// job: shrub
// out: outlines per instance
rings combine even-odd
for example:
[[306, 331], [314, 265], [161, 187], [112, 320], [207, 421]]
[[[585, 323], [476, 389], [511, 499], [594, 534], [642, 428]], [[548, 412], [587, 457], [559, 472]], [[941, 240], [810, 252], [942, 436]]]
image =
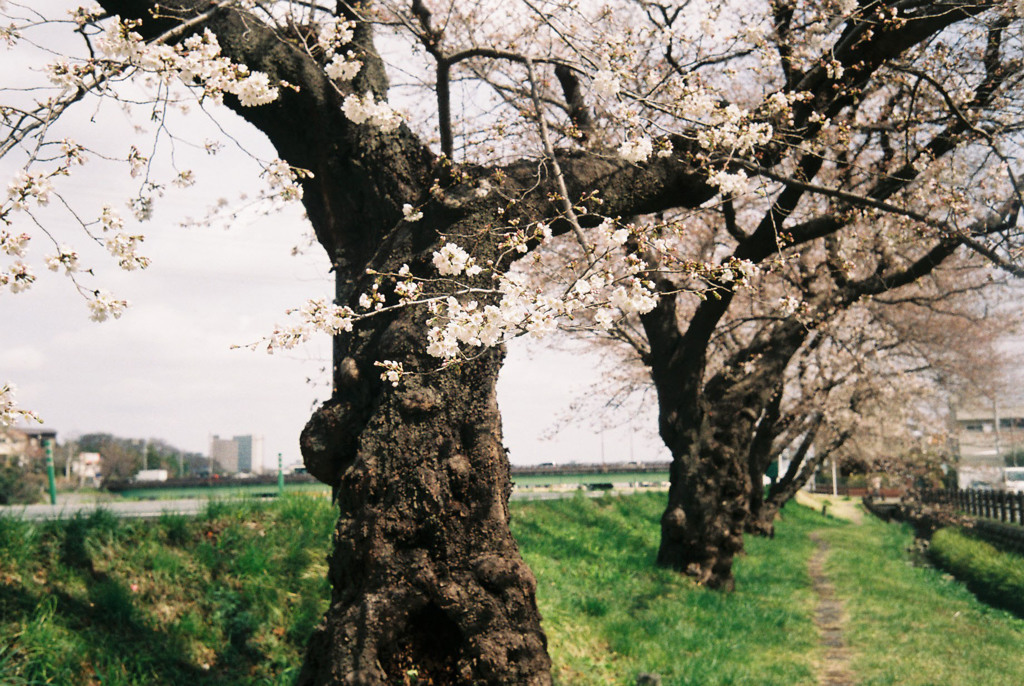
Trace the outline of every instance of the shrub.
[[990, 544], [972, 537], [958, 529], [946, 528], [936, 531], [932, 538], [928, 553], [936, 564], [965, 583], [970, 590], [986, 603], [1012, 611], [1024, 617], [1024, 557], [999, 550]]
[[17, 504], [31, 504], [37, 502], [42, 497], [45, 480], [43, 475], [31, 470], [13, 465], [0, 465], [0, 505]]

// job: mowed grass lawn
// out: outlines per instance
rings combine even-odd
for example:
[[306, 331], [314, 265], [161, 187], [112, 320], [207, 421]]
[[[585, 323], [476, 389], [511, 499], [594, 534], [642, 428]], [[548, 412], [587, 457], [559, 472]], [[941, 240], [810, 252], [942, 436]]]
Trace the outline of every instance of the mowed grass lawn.
[[[953, 577], [924, 563], [913, 563], [912, 538], [904, 526], [888, 525], [869, 517], [864, 525], [826, 533], [832, 549], [826, 569], [846, 603], [849, 618], [847, 641], [854, 649], [852, 664], [862, 686], [889, 684], [904, 686], [1019, 686], [1024, 683], [1024, 619], [982, 603]], [[1023, 556], [1001, 553], [1004, 562], [1018, 570], [1024, 568]]]
[[[639, 673], [658, 673], [664, 686], [687, 684], [816, 684], [822, 654], [813, 620], [815, 601], [806, 566], [814, 547], [807, 534], [820, 529], [833, 548], [826, 568], [847, 605], [847, 635], [854, 672], [862, 684], [1024, 684], [1024, 621], [987, 607], [939, 571], [911, 565], [906, 549], [912, 542], [906, 530], [872, 520], [856, 527], [790, 504], [773, 540], [748, 539], [747, 554], [736, 561], [737, 591], [726, 595], [694, 587], [684, 578], [653, 566], [664, 493], [514, 504], [513, 529], [538, 580], [538, 595], [558, 684], [634, 684]], [[227, 685], [292, 683], [306, 639], [325, 607], [329, 591], [324, 576], [334, 513], [327, 499], [291, 495], [276, 503], [214, 504], [199, 518], [166, 517], [156, 522], [119, 521], [106, 514], [65, 522], [36, 525], [0, 519], [0, 684], [141, 684]]]

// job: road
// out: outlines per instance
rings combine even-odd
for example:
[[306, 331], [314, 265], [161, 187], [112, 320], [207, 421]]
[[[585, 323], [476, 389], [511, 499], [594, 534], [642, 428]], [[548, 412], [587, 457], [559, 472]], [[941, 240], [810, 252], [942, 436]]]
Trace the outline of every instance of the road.
[[77, 515], [87, 516], [99, 509], [105, 510], [120, 518], [157, 518], [163, 514], [195, 515], [201, 512], [211, 500], [207, 499], [189, 499], [142, 501], [72, 501], [62, 502], [58, 497], [58, 504], [54, 506], [47, 504], [0, 506], [0, 517], [8, 516], [31, 521], [38, 521], [58, 519], [69, 519]]
[[[13, 517], [30, 521], [40, 521], [72, 518], [77, 515], [86, 516], [101, 509], [121, 518], [154, 519], [164, 514], [173, 514], [194, 516], [202, 512], [211, 500], [226, 502], [246, 500], [269, 501], [273, 498], [202, 498], [155, 500], [99, 500], [72, 496], [58, 496], [58, 503], [54, 506], [47, 504], [0, 506], [0, 517]], [[573, 497], [579, 490], [564, 490], [552, 491], [531, 489], [513, 492], [511, 500], [546, 500]], [[608, 491], [596, 490], [581, 491], [586, 497], [599, 497], [605, 493], [620, 494], [635, 492], [635, 488]]]

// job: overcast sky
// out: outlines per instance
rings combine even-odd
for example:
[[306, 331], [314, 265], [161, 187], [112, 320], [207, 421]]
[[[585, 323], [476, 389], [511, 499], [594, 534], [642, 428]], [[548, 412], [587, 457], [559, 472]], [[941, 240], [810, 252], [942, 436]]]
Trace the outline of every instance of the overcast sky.
[[[21, 406], [37, 411], [60, 438], [100, 431], [135, 438], [159, 438], [186, 450], [207, 453], [211, 435], [255, 434], [265, 436], [265, 462], [270, 467], [280, 451], [286, 463], [299, 461], [298, 436], [316, 401], [327, 394], [330, 346], [327, 338], [275, 355], [233, 348], [259, 339], [285, 320], [285, 310], [313, 297], [329, 297], [332, 290], [327, 260], [318, 245], [294, 257], [291, 248], [304, 242], [308, 229], [298, 204], [272, 216], [248, 215], [226, 226], [181, 227], [183, 219], [200, 217], [222, 197], [236, 204], [241, 194], [255, 194], [263, 185], [252, 157], [276, 158], [267, 141], [228, 112], [220, 112], [217, 125], [201, 115], [173, 120], [171, 129], [197, 143], [214, 138], [226, 145], [217, 157], [181, 144], [163, 148], [153, 157], [195, 170], [199, 183], [186, 191], [168, 187], [151, 221], [136, 227], [147, 236], [141, 253], [153, 261], [146, 271], [120, 272], [102, 250], [93, 247], [56, 200], [34, 214], [58, 239], [81, 251], [85, 265], [96, 268], [96, 277], [84, 281], [89, 288], [103, 288], [132, 303], [121, 320], [92, 323], [85, 302], [66, 277], [46, 271], [41, 260], [54, 251], [24, 214], [12, 228], [36, 236], [29, 256], [39, 280], [25, 294], [0, 293], [0, 382], [14, 382]], [[556, 353], [518, 341], [512, 343], [499, 388], [507, 444], [513, 464], [578, 461], [668, 459], [656, 435], [654, 408], [638, 421], [624, 416], [625, 426], [602, 432], [588, 425], [567, 428], [547, 440], [552, 424], [597, 377], [596, 359], [577, 353]], [[84, 217], [94, 218], [105, 201], [130, 214], [124, 203], [139, 186], [122, 165], [104, 162], [94, 154], [90, 163], [57, 185], [67, 202]], [[105, 154], [124, 156], [130, 142], [153, 140], [151, 130], [134, 139], [132, 124], [114, 107], [84, 103], [60, 122], [60, 133]], [[0, 52], [0, 88], [37, 82], [39, 75], [30, 71], [33, 55], [18, 49]], [[9, 157], [0, 161], [0, 179], [10, 179], [22, 161]], [[168, 166], [157, 166], [154, 173], [165, 181], [172, 175]], [[244, 143], [244, 153], [231, 143], [231, 135]], [[0, 101], [17, 96], [5, 91]]]

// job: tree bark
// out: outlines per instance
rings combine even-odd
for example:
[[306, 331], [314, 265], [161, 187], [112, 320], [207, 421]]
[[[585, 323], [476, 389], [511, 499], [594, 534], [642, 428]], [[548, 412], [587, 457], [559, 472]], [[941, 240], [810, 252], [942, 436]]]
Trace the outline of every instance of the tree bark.
[[[755, 482], [750, 462], [758, 421], [776, 400], [787, 364], [804, 342], [808, 329], [795, 319], [785, 320], [726, 362], [721, 370], [705, 382], [703, 378], [706, 337], [717, 321], [713, 313], [697, 313], [685, 335], [679, 333], [672, 296], [667, 296], [642, 320], [652, 347], [651, 372], [659, 397], [661, 436], [673, 455], [668, 502], [661, 521], [662, 536], [656, 563], [682, 572], [711, 588], [730, 590], [736, 585], [732, 571], [734, 556], [743, 550], [743, 535], [751, 516], [752, 490], [761, 488], [759, 477]], [[708, 302], [708, 309], [722, 310], [728, 303]]]
[[743, 526], [749, 514], [749, 478], [744, 461], [736, 459], [733, 441], [716, 430], [714, 422], [705, 420], [684, 440], [689, 446], [669, 446], [673, 453], [670, 477], [671, 482], [667, 505], [661, 520], [662, 535], [657, 558], [658, 565], [684, 572], [701, 584], [715, 589], [730, 590], [735, 586], [732, 571], [733, 558], [743, 547]]
[[[312, 637], [299, 680], [300, 684], [549, 684], [550, 663], [535, 601], [535, 579], [523, 561], [509, 530], [508, 498], [512, 488], [494, 391], [504, 352], [492, 349], [443, 372], [426, 352], [427, 313], [422, 307], [400, 309], [376, 316], [334, 340], [333, 397], [316, 411], [301, 436], [302, 455], [311, 475], [332, 486], [340, 513], [328, 566], [332, 589], [331, 607]], [[319, 242], [327, 252], [336, 275], [336, 302], [358, 309], [358, 296], [377, 284], [390, 305], [396, 304], [392, 283], [380, 281], [366, 269], [394, 272], [407, 263], [418, 278], [437, 279], [430, 257], [442, 244], [442, 232], [464, 241], [480, 261], [497, 256], [496, 239], [490, 232], [496, 203], [475, 200], [470, 187], [451, 202], [430, 202], [434, 181], [453, 189], [450, 173], [405, 125], [390, 134], [350, 122], [343, 113], [342, 98], [304, 43], [303, 26], [283, 34], [252, 15], [230, 7], [213, 9], [203, 0], [103, 0], [107, 10], [142, 22], [137, 29], [150, 39], [205, 11], [190, 31], [212, 30], [231, 59], [291, 84], [273, 103], [246, 108], [230, 95], [224, 102], [268, 137], [282, 159], [314, 174], [302, 181], [304, 205]], [[389, 85], [368, 24], [358, 23], [353, 43], [364, 65], [349, 91], [385, 99]], [[414, 373], [395, 388], [381, 380], [376, 361], [395, 360]], [[426, 219], [405, 221], [401, 207], [407, 203], [424, 208]]]
[[[508, 527], [509, 467], [502, 441], [495, 386], [504, 351], [488, 350], [473, 360], [441, 372], [428, 372], [437, 361], [424, 358], [426, 328], [422, 311], [408, 309], [352, 337], [339, 367], [343, 370], [335, 397], [316, 412], [302, 435], [303, 454], [312, 473], [336, 486], [340, 517], [335, 532], [335, 549], [330, 558], [331, 606], [310, 644], [299, 684], [403, 684], [412, 682], [442, 684], [548, 684], [550, 664], [534, 598], [535, 580], [520, 555]], [[380, 381], [373, 360], [392, 359], [427, 373], [406, 378], [397, 389]]]
[[812, 447], [819, 428], [823, 420], [823, 413], [817, 412], [812, 419], [799, 446], [793, 455], [786, 473], [778, 478], [770, 487], [767, 496], [762, 489], [753, 489], [751, 501], [751, 517], [747, 527], [748, 533], [770, 537], [774, 536], [774, 521], [781, 507], [793, 497], [799, 489], [805, 485], [822, 459], [817, 454], [808, 459], [808, 455]]

